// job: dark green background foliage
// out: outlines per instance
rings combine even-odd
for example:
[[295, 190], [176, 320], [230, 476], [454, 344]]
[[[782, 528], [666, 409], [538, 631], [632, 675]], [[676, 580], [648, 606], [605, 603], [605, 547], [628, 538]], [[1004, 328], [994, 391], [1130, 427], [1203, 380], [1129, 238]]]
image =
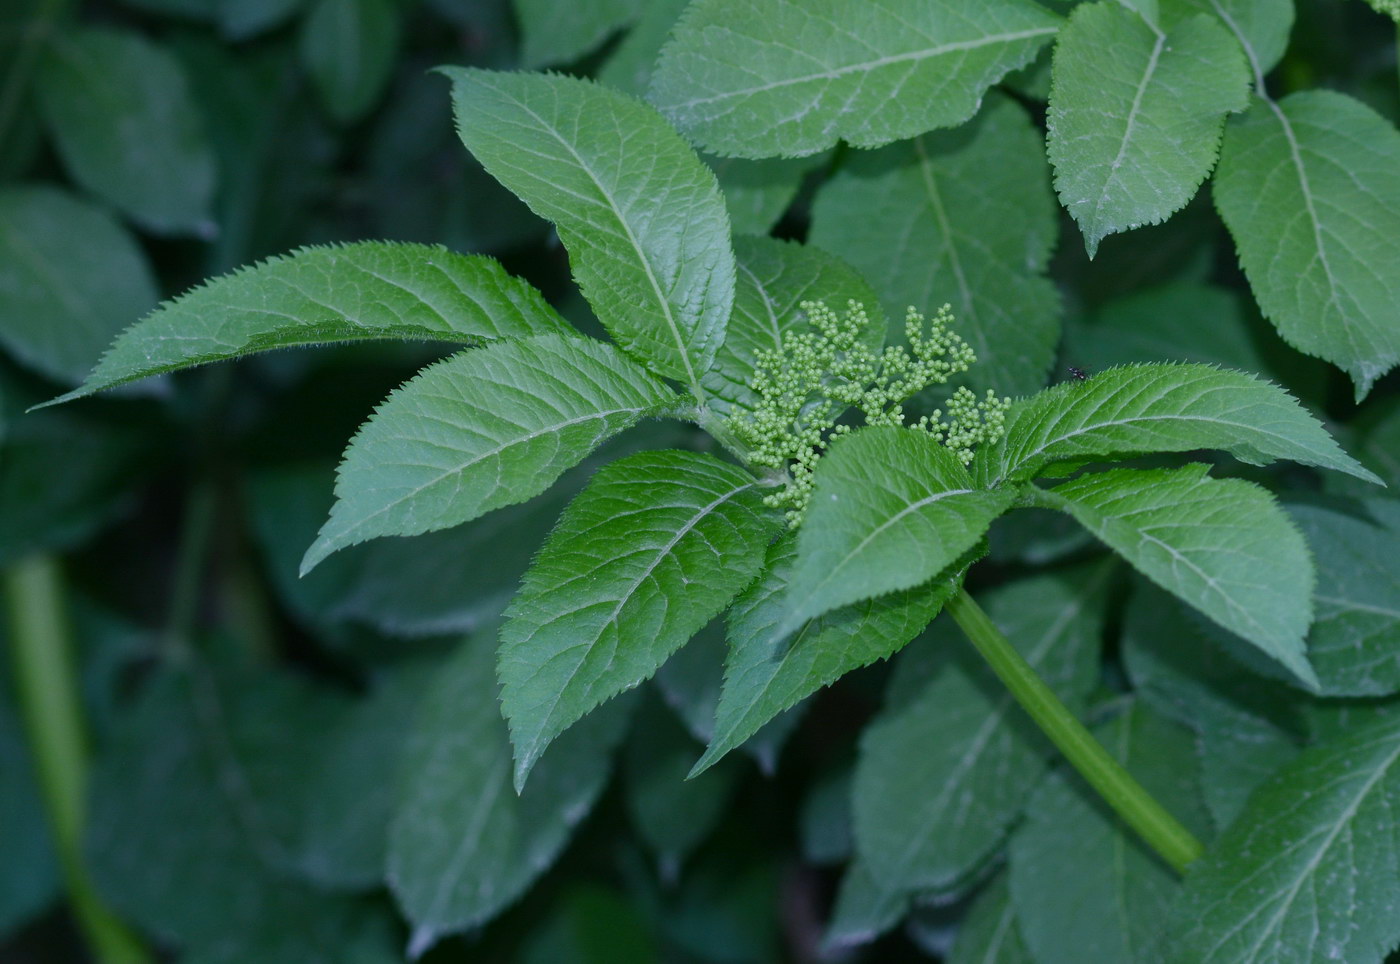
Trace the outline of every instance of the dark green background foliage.
[[[26, 567], [58, 560], [89, 754], [82, 841], [54, 842], [36, 769], [35, 719], [54, 709], [8, 658], [0, 664], [0, 960], [82, 960], [95, 931], [68, 894], [77, 868], [152, 953], [187, 962], [764, 962], [941, 960], [1088, 964], [1384, 960], [1400, 943], [1400, 375], [1400, 93], [1395, 0], [238, 0], [6, 0], [0, 13], [0, 557], [13, 609]], [[1013, 398], [1005, 435], [965, 466], [927, 434], [895, 426], [857, 429], [819, 463], [808, 518], [790, 534], [724, 418], [754, 410], [761, 352], [804, 325], [800, 301], [865, 302], [872, 348], [901, 339], [906, 305], [933, 314], [946, 301], [979, 360], [962, 381]], [[1207, 849], [1183, 876], [1132, 833], [1058, 754], [946, 613], [964, 589], [1099, 741]], [[17, 617], [0, 634], [15, 655], [29, 642]]]

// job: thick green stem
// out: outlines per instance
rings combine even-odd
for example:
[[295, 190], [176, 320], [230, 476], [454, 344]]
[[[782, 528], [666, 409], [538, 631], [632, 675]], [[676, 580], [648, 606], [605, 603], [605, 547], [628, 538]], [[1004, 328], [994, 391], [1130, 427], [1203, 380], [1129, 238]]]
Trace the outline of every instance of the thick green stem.
[[1180, 873], [1203, 853], [1202, 844], [1152, 797], [1105, 749], [1060, 701], [965, 590], [960, 590], [945, 607], [1021, 706], [1078, 771], [1124, 821], [1169, 864]]
[[43, 799], [73, 913], [96, 959], [107, 964], [144, 964], [152, 960], [141, 944], [104, 904], [90, 881], [81, 848], [85, 811], [88, 752], [78, 683], [74, 665], [72, 637], [64, 601], [64, 583], [58, 561], [52, 556], [36, 554], [5, 569], [3, 577], [16, 686]]

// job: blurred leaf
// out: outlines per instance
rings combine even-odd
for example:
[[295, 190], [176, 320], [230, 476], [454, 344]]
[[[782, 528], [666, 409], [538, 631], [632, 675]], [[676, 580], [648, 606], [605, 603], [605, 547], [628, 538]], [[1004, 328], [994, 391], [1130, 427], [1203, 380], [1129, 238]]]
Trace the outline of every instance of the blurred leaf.
[[1145, 13], [1110, 1], [1077, 6], [1057, 39], [1047, 125], [1049, 157], [1056, 170], [1056, 188], [1062, 203], [1080, 226], [1090, 258], [1105, 235], [1164, 220], [1187, 203], [1215, 164], [1225, 114], [1246, 108], [1249, 80], [1245, 60], [1230, 33], [1212, 17], [1196, 16], [1163, 29], [1156, 21], [1155, 1]]
[[390, 830], [387, 872], [389, 885], [413, 928], [410, 956], [418, 956], [445, 934], [463, 931], [488, 921], [520, 896], [555, 860], [577, 824], [586, 816], [609, 777], [611, 750], [623, 735], [630, 703], [613, 701], [570, 730], [538, 764], [529, 785], [518, 795], [511, 791], [512, 752], [505, 724], [498, 710], [494, 671], [494, 634], [483, 633], [466, 642], [441, 671], [422, 704], [403, 757], [400, 798]]
[[1119, 458], [1134, 454], [1220, 448], [1249, 463], [1263, 465], [1279, 457], [1340, 471], [1371, 482], [1379, 479], [1340, 449], [1321, 424], [1287, 392], [1253, 375], [1196, 364], [1145, 364], [1125, 366], [1097, 373], [1086, 381], [1064, 382], [1014, 404], [1006, 419], [1006, 433], [997, 445], [978, 451], [978, 477], [996, 485], [1006, 480], [1031, 479], [1052, 471], [1056, 462], [1082, 462], [1097, 458]]
[[1400, 941], [1400, 919], [1393, 911], [1400, 899], [1400, 859], [1397, 855], [1394, 814], [1400, 803], [1400, 716], [1389, 715], [1306, 751], [1265, 782], [1251, 796], [1245, 810], [1191, 869], [1170, 926], [1175, 939], [1169, 960], [1183, 964], [1274, 962], [1278, 964], [1322, 960], [1380, 960]]
[[1362, 511], [1374, 504], [1382, 511], [1388, 506], [1390, 519], [1382, 515], [1372, 524], [1341, 507], [1301, 504], [1289, 506], [1289, 513], [1305, 537], [1317, 563], [1317, 584], [1314, 591], [1315, 620], [1308, 636], [1308, 656], [1322, 685], [1324, 696], [1384, 696], [1400, 691], [1400, 600], [1400, 578], [1397, 574], [1396, 550], [1400, 543], [1400, 502], [1375, 500], [1355, 506]]
[[1400, 302], [1400, 135], [1391, 124], [1357, 101], [1329, 90], [1296, 92], [1279, 102], [1257, 100], [1244, 117], [1227, 126], [1215, 188], [1215, 202], [1235, 241], [1241, 264], [1264, 314], [1292, 346], [1344, 368], [1354, 381], [1356, 400], [1364, 398], [1376, 380], [1400, 361], [1400, 327], [1394, 323], [1395, 305]]
[[382, 916], [357, 902], [316, 892], [290, 874], [289, 840], [295, 826], [301, 777], [315, 757], [303, 738], [334, 714], [338, 699], [285, 676], [216, 679], [210, 666], [198, 661], [185, 673], [165, 671], [146, 681], [143, 692], [117, 728], [94, 770], [87, 851], [94, 878], [109, 903], [132, 922], [187, 949], [186, 960], [210, 962], [349, 962], [367, 964], [396, 960], [391, 930]]
[[[1060, 767], [1042, 782], [1026, 809], [1025, 821], [1012, 837], [1010, 848], [1010, 889], [1019, 931], [1036, 964], [1071, 964], [1162, 960], [1168, 912], [1180, 888], [1178, 875], [1139, 839], [1077, 774]], [[1191, 733], [1134, 703], [1111, 722], [1095, 728], [1095, 736], [1165, 809], [1196, 835], [1209, 838], [1210, 820], [1200, 796], [1199, 778]]]
[[853, 770], [849, 763], [824, 772], [806, 791], [799, 818], [800, 846], [803, 859], [812, 864], [831, 864], [846, 861], [853, 855], [851, 799]]
[[797, 539], [797, 560], [785, 597], [784, 615], [775, 634], [785, 636], [812, 619], [841, 606], [920, 585], [942, 572], [979, 541], [993, 519], [1007, 509], [1013, 493], [976, 490], [959, 460], [931, 435], [912, 428], [867, 427], [836, 441], [817, 466], [809, 509]]
[[35, 778], [34, 766], [24, 730], [10, 703], [11, 682], [7, 658], [0, 670], [0, 770], [5, 776], [0, 783], [0, 851], [5, 854], [5, 873], [0, 874], [0, 945], [4, 944], [15, 930], [24, 925], [60, 896], [59, 870], [50, 839], [48, 823]]
[[506, 613], [498, 661], [502, 706], [516, 751], [515, 786], [521, 787], [535, 760], [558, 734], [600, 703], [652, 676], [663, 662], [714, 617], [760, 572], [768, 539], [780, 523], [775, 514], [763, 508], [756, 481], [749, 472], [708, 455], [671, 450], [644, 453], [613, 463], [598, 473], [567, 510], [540, 551]]
[[277, 348], [298, 347], [326, 342], [385, 338], [438, 340], [470, 344], [496, 339], [566, 331], [567, 327], [533, 287], [506, 274], [497, 262], [484, 257], [457, 255], [439, 247], [375, 242], [331, 247], [305, 248], [213, 280], [167, 302], [122, 334], [81, 387], [62, 397], [63, 402], [154, 374]]
[[866, 305], [871, 321], [865, 342], [876, 353], [883, 343], [886, 323], [875, 295], [867, 283], [844, 262], [815, 247], [768, 238], [740, 236], [734, 240], [738, 266], [734, 310], [727, 327], [725, 340], [716, 355], [713, 368], [703, 376], [703, 386], [712, 394], [711, 405], [718, 413], [733, 416], [735, 409], [752, 411], [759, 398], [752, 386], [758, 353], [780, 349], [783, 337], [812, 327], [800, 306], [803, 301], [821, 301], [840, 312], [852, 298]]
[[909, 909], [910, 898], [907, 892], [894, 888], [885, 887], [874, 875], [866, 864], [858, 857], [848, 865], [839, 885], [835, 902], [823, 941], [824, 947], [833, 951], [870, 942], [896, 925]]
[[15, 186], [0, 189], [0, 315], [0, 341], [18, 360], [50, 378], [76, 384], [86, 376], [113, 338], [154, 306], [158, 296], [145, 255], [125, 229], [100, 208], [47, 186]]
[[586, 885], [573, 887], [559, 902], [554, 914], [535, 932], [526, 939], [519, 959], [522, 964], [652, 964], [662, 959], [648, 924], [636, 907], [611, 890]]
[[400, 36], [399, 12], [395, 0], [317, 0], [302, 24], [301, 56], [323, 103], [334, 118], [343, 124], [359, 120], [377, 103], [394, 67]]
[[819, 191], [813, 206], [810, 242], [844, 257], [874, 285], [890, 318], [901, 325], [908, 306], [930, 313], [946, 302], [952, 306], [958, 329], [980, 359], [967, 376], [979, 389], [994, 388], [1000, 394], [1029, 394], [1042, 386], [1059, 338], [1060, 299], [1044, 272], [1059, 231], [1041, 134], [1024, 109], [1012, 100], [994, 92], [977, 118], [958, 130], [926, 136], [876, 152], [855, 154]]
[[598, 79], [637, 97], [644, 97], [650, 85], [653, 70], [661, 48], [675, 26], [679, 15], [690, 0], [651, 0], [640, 5], [640, 13], [635, 24], [618, 45], [597, 74]]
[[1035, 964], [1022, 939], [1014, 908], [1010, 900], [1008, 874], [1002, 872], [978, 894], [958, 932], [957, 940], [947, 960], [949, 964]]
[[419, 534], [460, 525], [499, 507], [523, 502], [547, 488], [565, 471], [583, 459], [600, 441], [674, 405], [675, 395], [666, 386], [607, 344], [583, 338], [546, 335], [461, 352], [424, 370], [392, 394], [353, 438], [338, 471], [335, 507], [300, 565], [303, 576], [335, 550], [379, 536]]
[[214, 155], [206, 138], [204, 120], [194, 103], [181, 65], [167, 51], [135, 33], [110, 29], [84, 28], [53, 37], [38, 72], [37, 94], [43, 116], [68, 171], [79, 184], [107, 200], [148, 229], [161, 234], [212, 235], [216, 229], [208, 217], [216, 176]]
[[513, 0], [522, 35], [521, 65], [531, 68], [571, 62], [594, 49], [611, 35], [634, 21], [648, 5], [642, 0], [588, 0], [584, 2], [560, 4], [551, 0]]
[[[945, 621], [920, 648], [946, 648], [956, 655], [930, 677], [921, 677], [919, 663], [899, 664], [900, 687], [921, 684], [915, 696], [885, 710], [863, 731], [853, 790], [854, 832], [858, 856], [884, 889], [907, 893], [930, 889], [945, 892], [965, 883], [1002, 843], [1050, 760], [1051, 748], [980, 658]], [[1112, 559], [1011, 583], [986, 596], [988, 612], [1038, 674], [1072, 710], [1079, 708], [1093, 685]]]
[[1041, 6], [1022, 0], [977, 0], [971, 7], [909, 0], [879, 0], [853, 7], [831, 0], [804, 5], [783, 0], [697, 0], [688, 7], [663, 51], [652, 82], [651, 99], [693, 140], [714, 153], [753, 158], [812, 154], [833, 146], [840, 139], [865, 149], [964, 122], [974, 113], [987, 88], [1012, 69], [1025, 65], [1058, 30], [1059, 18]]
[[1051, 489], [1035, 491], [1038, 503], [1068, 512], [1147, 577], [1282, 664], [1312, 689], [1319, 684], [1305, 653], [1303, 638], [1312, 619], [1313, 564], [1304, 540], [1267, 490], [1241, 479], [1210, 479], [1207, 465], [1193, 464], [1172, 470], [1119, 469], [1085, 475]]
[[[514, 74], [445, 68], [453, 87], [459, 135], [483, 166], [542, 216], [554, 223], [570, 256], [575, 279], [601, 322], [622, 346], [659, 373], [684, 383], [702, 400], [701, 380], [721, 344], [733, 300], [734, 270], [728, 220], [714, 177], [694, 153], [652, 108], [602, 85], [563, 76]], [[619, 144], [646, 143], [646, 152], [619, 151]]]
[[301, 10], [308, 0], [217, 0], [219, 24], [225, 37], [235, 41], [245, 40], [279, 26]]

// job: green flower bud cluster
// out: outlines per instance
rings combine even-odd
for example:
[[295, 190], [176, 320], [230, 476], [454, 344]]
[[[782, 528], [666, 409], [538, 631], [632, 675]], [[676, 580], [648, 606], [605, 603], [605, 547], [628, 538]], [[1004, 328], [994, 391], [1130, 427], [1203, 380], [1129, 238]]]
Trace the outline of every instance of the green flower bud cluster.
[[[906, 313], [905, 332], [910, 347], [892, 346], [875, 353], [864, 340], [871, 322], [862, 304], [851, 300], [842, 316], [821, 302], [801, 302], [811, 329], [785, 334], [779, 347], [757, 353], [753, 387], [760, 400], [752, 412], [729, 420], [735, 437], [749, 448], [749, 463], [785, 473], [784, 486], [764, 499], [771, 506], [784, 508], [790, 526], [798, 526], [810, 501], [814, 468], [831, 438], [850, 432], [851, 425], [836, 421], [848, 407], [860, 410], [867, 425], [903, 426], [905, 402], [929, 385], [942, 384], [977, 361], [973, 350], [952, 329], [951, 307], [945, 304], [925, 326], [925, 317], [911, 306]], [[939, 410], [911, 425], [936, 437], [967, 464], [976, 445], [994, 441], [1002, 435], [1009, 399], [999, 399], [991, 391], [981, 403], [967, 388], [959, 388], [947, 402], [947, 422]]]

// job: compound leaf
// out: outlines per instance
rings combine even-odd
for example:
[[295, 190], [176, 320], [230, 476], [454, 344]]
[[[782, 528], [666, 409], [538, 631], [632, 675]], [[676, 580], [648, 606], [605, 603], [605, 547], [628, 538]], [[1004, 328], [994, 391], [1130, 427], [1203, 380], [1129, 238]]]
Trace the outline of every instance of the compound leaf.
[[1048, 490], [1032, 490], [1040, 503], [1069, 513], [1151, 580], [1273, 657], [1314, 689], [1319, 684], [1305, 654], [1304, 637], [1312, 618], [1313, 564], [1303, 538], [1266, 489], [1240, 479], [1210, 479], [1207, 465], [1193, 464], [1178, 469], [1156, 470], [1117, 469], [1083, 476]]
[[502, 686], [502, 706], [516, 750], [516, 785], [521, 787], [534, 762], [556, 736], [598, 704], [652, 676], [664, 661], [695, 634], [759, 573], [768, 539], [778, 524], [776, 515], [763, 509], [756, 479], [745, 470], [701, 453], [659, 450], [625, 458], [600, 471], [568, 509], [527, 573], [502, 628], [498, 670]]
[[1227, 126], [1215, 188], [1215, 203], [1233, 237], [1244, 271], [1262, 311], [1291, 346], [1344, 368], [1354, 381], [1357, 400], [1363, 398], [1376, 380], [1400, 360], [1400, 133], [1367, 106], [1336, 92], [1314, 90], [1292, 94], [1281, 101], [1257, 100], [1245, 116]]
[[543, 490], [607, 438], [672, 405], [676, 396], [662, 383], [605, 343], [559, 335], [547, 335], [463, 352], [431, 366], [390, 395], [351, 441], [339, 470], [336, 487], [337, 503], [300, 566], [303, 575], [333, 551], [378, 536], [419, 534], [461, 524], [501, 506], [522, 502]]
[[574, 78], [449, 68], [443, 71], [452, 81], [459, 136], [485, 168], [540, 215], [553, 222], [570, 255], [575, 277], [599, 319], [619, 343], [659, 373], [682, 382], [703, 398], [700, 382], [723, 339], [734, 293], [734, 264], [727, 211], [713, 174], [653, 108], [608, 87]]
[[958, 459], [933, 437], [915, 428], [871, 427], [837, 440], [817, 465], [810, 506], [798, 537], [798, 557], [787, 593], [784, 616], [775, 633], [784, 637], [815, 617], [844, 605], [923, 584], [954, 563], [981, 538], [992, 521], [1007, 508], [1014, 497], [1010, 491], [978, 491]]
[[810, 243], [839, 254], [873, 283], [890, 317], [901, 322], [908, 305], [930, 312], [945, 302], [953, 307], [959, 331], [980, 359], [967, 376], [976, 387], [1025, 395], [1042, 387], [1059, 339], [1060, 301], [1054, 285], [1043, 275], [1057, 238], [1058, 222], [1041, 135], [1024, 109], [1006, 97], [991, 92], [977, 119], [954, 131], [933, 133], [875, 152], [852, 155], [837, 176], [821, 188], [813, 205]]
[[1170, 928], [1178, 937], [1169, 960], [1177, 964], [1299, 964], [1318, 960], [1358, 961], [1383, 959], [1400, 942], [1400, 861], [1394, 815], [1400, 801], [1400, 716], [1380, 716], [1351, 726], [1349, 732], [1305, 751], [1255, 790], [1241, 815], [1190, 870]]
[[1250, 375], [1197, 364], [1144, 364], [1123, 366], [1095, 374], [1086, 382], [1064, 382], [1014, 404], [1007, 416], [1005, 437], [995, 446], [978, 455], [978, 476], [991, 484], [1033, 478], [1052, 463], [1082, 461], [1098, 457], [1221, 448], [1252, 464], [1266, 464], [1277, 457], [1332, 469], [1375, 483], [1380, 479], [1343, 452], [1321, 425], [1284, 390]]
[[1048, 116], [1048, 153], [1056, 172], [1056, 188], [1063, 204], [1081, 228], [1090, 258], [1105, 235], [1164, 220], [1189, 201], [1216, 161], [1224, 115], [1247, 107], [1249, 76], [1240, 48], [1228, 31], [1213, 18], [1198, 14], [1164, 30], [1147, 17], [1113, 0], [1078, 6], [1057, 39]]
[[874, 147], [963, 122], [975, 112], [987, 88], [1011, 70], [1025, 65], [1056, 31], [1061, 18], [1029, 0], [970, 0], [960, 3], [913, 0], [872, 0], [855, 7], [837, 0], [742, 0], [699, 0], [687, 8], [662, 54], [653, 77], [651, 99], [691, 138], [715, 153], [751, 158], [813, 154], [843, 139], [858, 147]]
[[492, 258], [455, 254], [439, 246], [369, 242], [337, 246], [304, 248], [215, 279], [165, 303], [120, 335], [83, 385], [56, 401], [66, 401], [145, 377], [205, 363], [236, 358], [257, 351], [350, 340], [404, 338], [469, 343], [567, 330], [564, 323], [533, 287], [508, 275]]

